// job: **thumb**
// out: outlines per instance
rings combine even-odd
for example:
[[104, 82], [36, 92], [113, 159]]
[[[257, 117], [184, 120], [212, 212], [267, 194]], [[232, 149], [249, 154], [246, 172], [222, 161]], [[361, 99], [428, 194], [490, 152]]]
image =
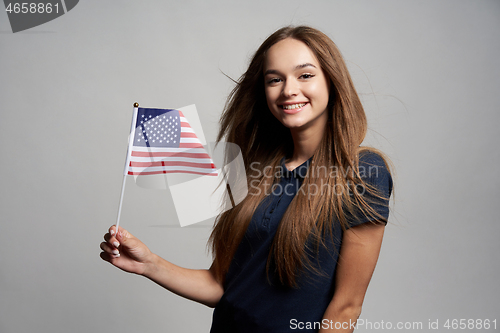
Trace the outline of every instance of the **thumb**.
[[120, 245], [125, 247], [129, 247], [132, 245], [133, 245], [135, 237], [127, 231], [127, 230], [120, 227], [115, 237], [119, 241]]
[[125, 254], [132, 259], [138, 262], [143, 263], [150, 261], [151, 257], [151, 252], [144, 243], [142, 243], [139, 239], [135, 237], [125, 229], [120, 228], [117, 233], [116, 238], [120, 244], [120, 253]]

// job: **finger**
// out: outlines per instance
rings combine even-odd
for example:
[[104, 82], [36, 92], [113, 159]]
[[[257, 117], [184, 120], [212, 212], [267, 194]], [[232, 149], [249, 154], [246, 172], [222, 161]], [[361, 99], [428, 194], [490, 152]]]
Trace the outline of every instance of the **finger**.
[[105, 261], [110, 262], [110, 256], [109, 254], [105, 252], [101, 252], [100, 255], [101, 259], [103, 259]]
[[124, 237], [124, 235], [128, 235], [128, 234], [127, 230], [121, 227], [116, 228], [116, 226], [114, 225], [109, 228], [109, 233], [113, 236], [118, 237], [116, 238]]
[[119, 240], [120, 243], [123, 243], [131, 239], [136, 238], [125, 229], [121, 227], [119, 227], [119, 229], [116, 235], [115, 236], [117, 240]]
[[113, 247], [117, 248], [121, 245], [120, 244], [114, 236], [110, 235], [110, 233], [106, 233], [104, 236], [104, 240], [112, 246], [115, 246]]
[[118, 255], [120, 254], [118, 249], [115, 248], [110, 246], [108, 243], [104, 242], [103, 241], [100, 245], [100, 248], [104, 251], [111, 255]]
[[101, 252], [100, 255], [101, 258], [106, 261], [110, 262], [111, 264], [115, 264], [114, 261], [118, 259], [120, 257], [119, 253], [118, 255], [112, 255], [106, 252]]
[[114, 236], [116, 233], [116, 227], [117, 226], [113, 225], [108, 229], [108, 232], [112, 235], [110, 236]]

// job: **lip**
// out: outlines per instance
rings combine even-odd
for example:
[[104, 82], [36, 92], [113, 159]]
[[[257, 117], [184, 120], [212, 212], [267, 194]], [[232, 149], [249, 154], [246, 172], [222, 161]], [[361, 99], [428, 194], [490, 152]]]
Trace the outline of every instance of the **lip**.
[[[280, 105], [281, 110], [285, 113], [288, 114], [295, 114], [303, 110], [309, 103], [310, 102], [295, 102], [291, 103], [284, 103]], [[305, 103], [305, 105], [299, 108], [288, 110], [290, 109], [285, 109], [281, 106], [286, 105], [303, 104], [301, 103]]]

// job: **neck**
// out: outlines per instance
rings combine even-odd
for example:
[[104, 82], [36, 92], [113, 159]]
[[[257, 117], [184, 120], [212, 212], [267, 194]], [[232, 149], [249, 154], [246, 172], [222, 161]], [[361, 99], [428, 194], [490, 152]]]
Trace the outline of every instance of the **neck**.
[[312, 157], [314, 153], [320, 144], [325, 133], [326, 121], [325, 121], [322, 127], [316, 126], [304, 129], [291, 129], [291, 134], [293, 139], [294, 147], [293, 154], [291, 158], [285, 163], [288, 170], [292, 170], [299, 166], [311, 157]]

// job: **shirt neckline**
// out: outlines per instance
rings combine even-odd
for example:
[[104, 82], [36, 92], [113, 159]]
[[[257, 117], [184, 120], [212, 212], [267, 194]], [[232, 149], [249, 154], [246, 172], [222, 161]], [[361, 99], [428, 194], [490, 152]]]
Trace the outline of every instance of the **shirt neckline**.
[[292, 170], [288, 170], [285, 164], [285, 157], [283, 157], [281, 161], [281, 165], [283, 172], [283, 177], [288, 178], [299, 178], [304, 179], [307, 174], [307, 173], [312, 157], [307, 160]]

